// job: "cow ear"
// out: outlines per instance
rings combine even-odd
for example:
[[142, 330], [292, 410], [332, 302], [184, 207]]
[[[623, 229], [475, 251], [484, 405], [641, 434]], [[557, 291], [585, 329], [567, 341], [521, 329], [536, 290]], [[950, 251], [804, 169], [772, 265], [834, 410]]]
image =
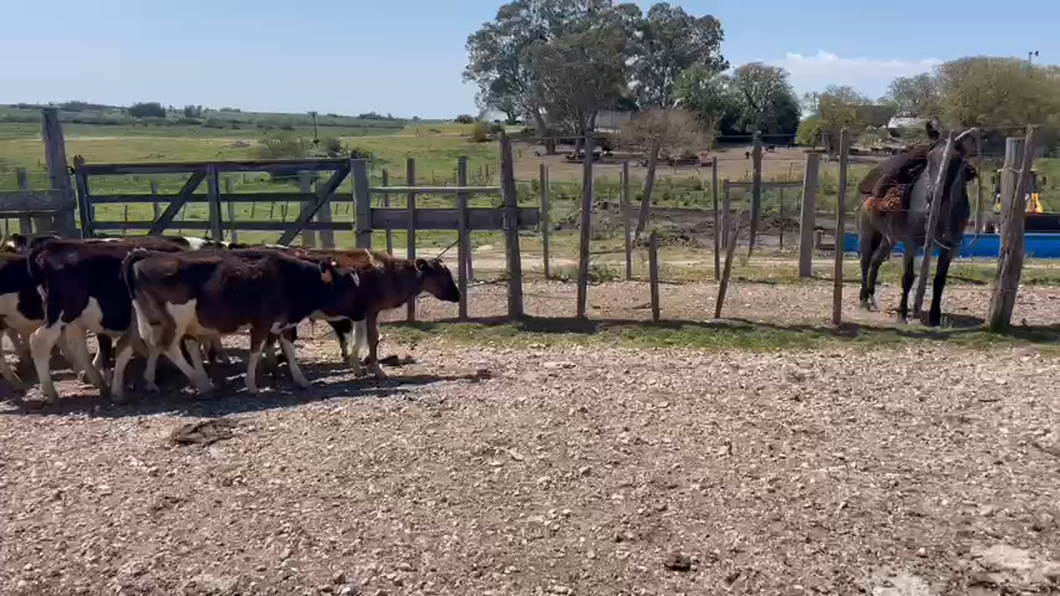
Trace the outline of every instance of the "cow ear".
[[321, 274], [321, 279], [324, 283], [329, 284], [333, 281], [332, 268], [329, 263], [321, 262], [319, 267]]
[[424, 272], [428, 271], [430, 267], [426, 259], [418, 258], [415, 262], [415, 266], [417, 271]]

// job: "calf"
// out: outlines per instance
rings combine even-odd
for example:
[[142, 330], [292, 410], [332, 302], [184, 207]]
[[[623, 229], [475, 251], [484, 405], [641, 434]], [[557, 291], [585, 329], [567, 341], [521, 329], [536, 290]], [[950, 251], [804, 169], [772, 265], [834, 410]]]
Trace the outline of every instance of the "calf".
[[[378, 362], [379, 324], [378, 320], [381, 312], [401, 307], [425, 292], [442, 301], [459, 302], [461, 295], [449, 269], [440, 258], [428, 259], [397, 259], [382, 251], [369, 251], [364, 249], [330, 250], [323, 249], [313, 250], [296, 249], [298, 254], [325, 256], [332, 258], [342, 267], [347, 267], [357, 271], [360, 276], [367, 306], [366, 315], [362, 322], [355, 319], [332, 317], [328, 321], [338, 337], [343, 358], [348, 359], [355, 374], [364, 374], [360, 362], [360, 353], [367, 343], [368, 353], [366, 364], [370, 372], [381, 379], [386, 377]], [[353, 351], [348, 349], [348, 335], [353, 331]]]
[[[365, 305], [358, 289], [359, 277], [356, 272], [342, 269], [332, 260], [313, 262], [279, 251], [249, 249], [244, 251], [219, 251], [172, 254], [136, 251], [129, 254], [121, 268], [132, 298], [140, 334], [149, 345], [162, 352], [193, 382], [200, 393], [210, 392], [212, 385], [199, 359], [192, 350], [194, 368], [186, 361], [180, 348], [181, 338], [230, 334], [250, 328], [250, 346], [246, 383], [248, 392], [257, 394], [256, 369], [269, 333], [280, 334], [316, 311], [343, 312], [358, 318], [364, 318]], [[281, 335], [280, 340], [294, 382], [302, 387], [310, 386], [296, 362], [293, 344]], [[127, 345], [117, 356], [115, 368], [115, 385], [132, 352]]]
[[[0, 253], [0, 329], [11, 338], [22, 363], [29, 362], [27, 346], [14, 338], [26, 339], [39, 327], [43, 318], [43, 306], [41, 297], [31, 279], [29, 274], [26, 255], [6, 252]], [[12, 386], [21, 391], [25, 391], [27, 387], [9, 365], [4, 357], [0, 353], [0, 373]]]
[[[162, 239], [155, 238], [126, 242], [88, 242], [56, 239], [48, 241], [30, 251], [27, 260], [29, 276], [43, 298], [43, 324], [30, 335], [30, 350], [45, 399], [50, 402], [58, 398], [49, 370], [50, 352], [62, 335], [66, 332], [70, 354], [76, 366], [85, 371], [91, 383], [105, 395], [107, 388], [100, 371], [89, 362], [85, 333], [90, 330], [100, 338], [120, 337], [119, 350], [136, 339], [132, 315], [132, 303], [121, 274], [122, 261], [135, 247], [150, 247], [156, 251], [179, 252], [182, 247]], [[123, 387], [116, 382], [116, 397], [120, 398]]]

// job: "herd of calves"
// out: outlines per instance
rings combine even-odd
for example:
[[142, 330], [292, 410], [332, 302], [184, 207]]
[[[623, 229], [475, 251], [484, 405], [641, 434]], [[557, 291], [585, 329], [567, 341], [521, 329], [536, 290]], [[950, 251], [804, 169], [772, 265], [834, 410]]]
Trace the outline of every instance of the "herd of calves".
[[[155, 379], [157, 360], [162, 353], [203, 393], [213, 389], [203, 361], [224, 359], [219, 337], [249, 330], [250, 345], [245, 382], [248, 392], [257, 394], [256, 371], [263, 354], [271, 361], [277, 339], [295, 384], [305, 388], [310, 384], [297, 365], [293, 343], [297, 324], [307, 318], [327, 321], [336, 332], [343, 356], [357, 374], [362, 374], [360, 351], [367, 344], [366, 366], [374, 375], [383, 376], [378, 359], [378, 313], [401, 306], [424, 292], [444, 301], [459, 302], [460, 292], [448, 267], [439, 259], [399, 259], [384, 253], [359, 249], [305, 249], [275, 245], [248, 246], [196, 238], [139, 236], [78, 240], [46, 236], [30, 238], [14, 234], [0, 246], [0, 330], [11, 339], [22, 362], [31, 358], [46, 402], [58, 399], [50, 369], [52, 351], [56, 346], [75, 371], [82, 372], [101, 393], [121, 402], [126, 389], [125, 369], [133, 355], [145, 356], [144, 389], [158, 391]], [[28, 389], [0, 353], [0, 374], [20, 392]], [[95, 333], [99, 348], [90, 362], [86, 333]], [[348, 348], [351, 331], [354, 349]]]

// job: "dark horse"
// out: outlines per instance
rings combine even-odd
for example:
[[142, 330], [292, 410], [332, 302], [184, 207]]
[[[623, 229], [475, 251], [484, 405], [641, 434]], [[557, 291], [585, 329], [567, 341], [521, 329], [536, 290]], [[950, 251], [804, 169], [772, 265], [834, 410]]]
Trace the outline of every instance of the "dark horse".
[[[937, 130], [929, 122], [928, 131], [931, 144], [912, 148], [889, 159], [869, 174], [858, 188], [863, 196], [858, 224], [862, 279], [860, 297], [862, 308], [876, 309], [875, 290], [879, 267], [889, 256], [897, 241], [903, 241], [903, 257], [902, 295], [898, 311], [899, 321], [906, 322], [908, 315], [908, 298], [915, 278], [914, 261], [917, 247], [922, 247], [925, 241], [931, 204], [942, 166], [946, 142], [940, 140]], [[931, 327], [941, 324], [941, 299], [951, 261], [961, 244], [971, 211], [966, 184], [977, 175], [967, 159], [972, 138], [970, 129], [955, 137], [944, 177], [935, 240], [939, 252], [936, 272], [932, 287], [932, 299], [927, 322]], [[900, 197], [900, 202], [881, 200], [885, 194]]]

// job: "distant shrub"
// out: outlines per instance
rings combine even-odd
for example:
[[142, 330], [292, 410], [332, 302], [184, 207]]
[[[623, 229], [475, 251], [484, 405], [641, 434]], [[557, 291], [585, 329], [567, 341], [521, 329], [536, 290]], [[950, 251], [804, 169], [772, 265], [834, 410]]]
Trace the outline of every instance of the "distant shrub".
[[127, 109], [127, 113], [134, 118], [165, 118], [167, 114], [165, 109], [159, 102], [148, 102], [144, 103], [138, 103], [134, 104]]
[[337, 137], [332, 137], [324, 137], [321, 141], [321, 146], [328, 155], [332, 157], [339, 156], [343, 151], [343, 147], [341, 139]]
[[293, 125], [289, 124], [284, 124], [279, 127], [279, 128], [284, 131], [294, 131], [295, 129]]
[[210, 117], [203, 122], [202, 126], [206, 128], [217, 129], [223, 129], [227, 127], [227, 123], [223, 120], [219, 118], [214, 117]]
[[496, 124], [491, 125], [489, 129], [492, 134], [497, 134], [504, 131], [504, 127], [500, 124], [498, 123], [494, 123]]
[[461, 114], [456, 117], [455, 122], [462, 124], [470, 124], [474, 123], [476, 119], [472, 116], [467, 114]]
[[182, 112], [185, 118], [193, 119], [200, 119], [203, 115], [203, 105], [187, 105], [183, 107]]
[[269, 136], [258, 141], [258, 145], [252, 149], [252, 154], [259, 159], [294, 159], [306, 157], [309, 152], [310, 144], [300, 137], [288, 134], [279, 134]]
[[487, 122], [479, 121], [474, 123], [474, 125], [470, 135], [470, 141], [478, 143], [489, 141], [490, 133], [490, 126]]
[[374, 153], [370, 150], [358, 147], [352, 147], [349, 152], [350, 157], [354, 159], [363, 159], [370, 160], [374, 159]]
[[223, 107], [219, 110], [223, 112], [241, 113], [241, 109], [237, 108], [227, 107]]
[[203, 121], [199, 119], [195, 118], [187, 117], [183, 117], [176, 120], [177, 125], [183, 125], [198, 126], [203, 125]]

